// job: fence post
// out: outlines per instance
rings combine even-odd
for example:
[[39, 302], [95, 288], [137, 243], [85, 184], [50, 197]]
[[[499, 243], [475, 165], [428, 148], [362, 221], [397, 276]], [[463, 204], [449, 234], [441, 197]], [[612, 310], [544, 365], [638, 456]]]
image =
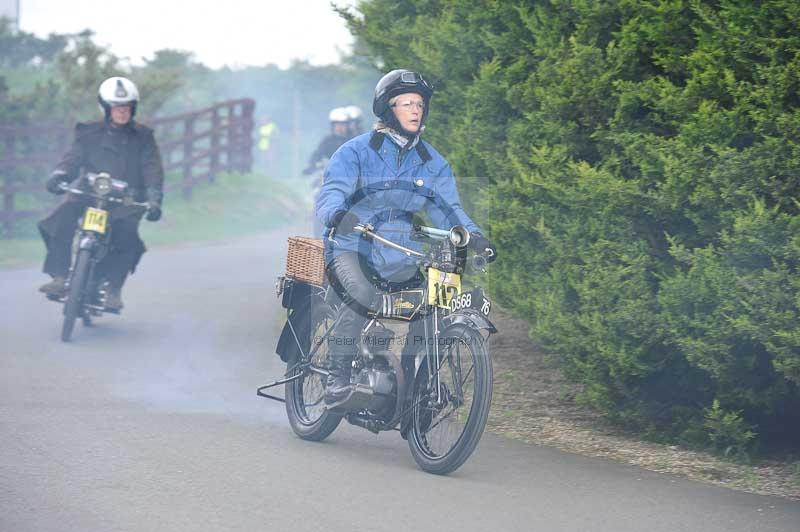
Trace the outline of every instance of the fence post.
[[194, 128], [195, 116], [191, 116], [185, 120], [184, 125], [183, 161], [183, 197], [188, 200], [191, 198], [193, 185], [192, 178], [193, 158]]
[[255, 105], [255, 101], [251, 99], [246, 99], [243, 105], [243, 113], [242, 134], [241, 138], [242, 146], [242, 172], [250, 172], [252, 169], [253, 155], [252, 157], [254, 119], [253, 118]]
[[212, 110], [211, 125], [211, 153], [209, 167], [209, 182], [213, 183], [219, 170], [220, 140], [220, 126], [219, 107], [215, 105]]
[[225, 127], [226, 139], [225, 151], [226, 153], [226, 167], [228, 171], [234, 171], [236, 168], [235, 163], [236, 159], [236, 155], [235, 151], [236, 147], [236, 142], [234, 128], [235, 118], [235, 104], [229, 102], [226, 103], [227, 117], [227, 122]]
[[[4, 167], [3, 186], [3, 212], [4, 216], [3, 225], [3, 229], [5, 238], [13, 238], [15, 221], [14, 204], [14, 191], [12, 187], [13, 177], [14, 171], [9, 167]], [[5, 137], [4, 141], [7, 154], [15, 154], [16, 137], [12, 134]]]
[[4, 229], [4, 234], [6, 238], [13, 238], [14, 230], [14, 192], [10, 185], [8, 176], [3, 178], [3, 209], [4, 219], [3, 223]]

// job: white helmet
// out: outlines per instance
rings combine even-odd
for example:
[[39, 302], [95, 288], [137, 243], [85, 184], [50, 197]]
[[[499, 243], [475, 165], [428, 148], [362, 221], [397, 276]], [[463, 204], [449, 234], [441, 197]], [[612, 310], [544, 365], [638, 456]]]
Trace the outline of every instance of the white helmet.
[[354, 105], [351, 105], [344, 108], [348, 115], [350, 120], [354, 122], [360, 121], [363, 115], [362, 111], [359, 107]]
[[350, 121], [349, 114], [344, 107], [339, 107], [338, 108], [332, 109], [329, 113], [329, 122], [346, 122]]
[[115, 76], [107, 79], [100, 84], [98, 91], [98, 100], [105, 113], [106, 117], [109, 116], [111, 107], [119, 105], [131, 105], [131, 119], [135, 114], [137, 105], [139, 98], [139, 93], [135, 84], [127, 78]]

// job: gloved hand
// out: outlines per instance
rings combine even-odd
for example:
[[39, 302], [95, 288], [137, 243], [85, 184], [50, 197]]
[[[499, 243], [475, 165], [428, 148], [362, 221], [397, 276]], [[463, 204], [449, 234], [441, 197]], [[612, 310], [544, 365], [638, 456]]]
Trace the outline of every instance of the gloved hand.
[[146, 220], [153, 222], [157, 221], [162, 217], [161, 204], [163, 194], [160, 190], [152, 188], [148, 188], [146, 192], [147, 196], [148, 210], [146, 216]]
[[345, 235], [353, 233], [356, 225], [360, 223], [359, 219], [351, 212], [343, 210], [339, 210], [334, 215], [332, 219], [332, 225], [336, 230], [336, 234]]
[[161, 218], [162, 214], [161, 207], [156, 204], [151, 204], [148, 209], [146, 216], [147, 221], [156, 222]]
[[468, 246], [470, 248], [481, 254], [485, 254], [487, 262], [492, 263], [497, 257], [497, 251], [495, 246], [485, 237], [479, 233], [473, 232], [469, 235], [471, 236]]
[[62, 172], [56, 171], [51, 176], [46, 182], [46, 190], [53, 194], [62, 194], [66, 192], [60, 188], [61, 184], [69, 183], [65, 176], [66, 174]]

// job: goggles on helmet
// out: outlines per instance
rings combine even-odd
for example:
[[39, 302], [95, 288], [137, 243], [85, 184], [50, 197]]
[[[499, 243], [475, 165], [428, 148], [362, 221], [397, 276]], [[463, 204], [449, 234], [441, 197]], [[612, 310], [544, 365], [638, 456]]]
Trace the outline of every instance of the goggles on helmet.
[[415, 85], [420, 84], [427, 88], [431, 89], [431, 87], [427, 81], [422, 77], [422, 75], [416, 72], [407, 71], [400, 74], [400, 79], [401, 83], [411, 85]]

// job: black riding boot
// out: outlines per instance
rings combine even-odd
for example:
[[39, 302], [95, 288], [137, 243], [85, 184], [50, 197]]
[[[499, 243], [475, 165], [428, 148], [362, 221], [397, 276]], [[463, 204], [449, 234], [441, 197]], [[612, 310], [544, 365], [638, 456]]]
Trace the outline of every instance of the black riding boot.
[[332, 355], [329, 374], [326, 383], [324, 400], [327, 405], [338, 403], [347, 397], [351, 390], [350, 380], [352, 368], [352, 362], [354, 357], [352, 355], [336, 356]]

